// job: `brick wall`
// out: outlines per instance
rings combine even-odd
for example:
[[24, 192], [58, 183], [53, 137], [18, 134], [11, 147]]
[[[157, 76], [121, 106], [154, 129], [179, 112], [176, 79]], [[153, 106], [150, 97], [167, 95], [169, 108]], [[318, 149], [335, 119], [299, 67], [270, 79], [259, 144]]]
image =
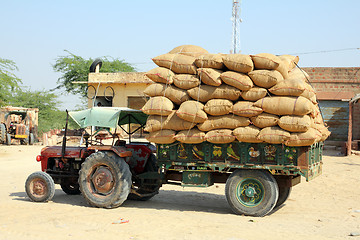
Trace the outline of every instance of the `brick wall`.
[[[348, 68], [344, 67], [340, 68], [316, 67], [309, 67], [307, 68], [302, 68], [310, 75], [310, 82], [313, 87], [316, 91], [318, 100], [332, 100], [347, 101], [356, 95], [360, 93], [360, 67], [350, 67]], [[356, 140], [360, 139], [360, 101], [354, 105], [353, 110], [353, 139]]]

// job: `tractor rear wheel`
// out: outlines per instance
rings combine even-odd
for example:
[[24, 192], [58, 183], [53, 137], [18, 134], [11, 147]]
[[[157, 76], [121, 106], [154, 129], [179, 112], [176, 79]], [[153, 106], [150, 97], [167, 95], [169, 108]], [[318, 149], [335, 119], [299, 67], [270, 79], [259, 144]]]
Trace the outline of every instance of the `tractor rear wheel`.
[[226, 187], [225, 191], [227, 200], [232, 210], [237, 214], [241, 214], [258, 217], [268, 214], [276, 205], [278, 198], [279, 192], [277, 183], [275, 179], [268, 171], [258, 170], [242, 170], [238, 169], [231, 174], [226, 183]]
[[0, 124], [0, 143], [5, 143], [6, 141], [6, 128], [4, 124]]
[[11, 145], [11, 136], [8, 132], [6, 135], [6, 145]]
[[98, 151], [98, 152], [91, 154], [82, 164], [79, 174], [79, 181], [80, 191], [89, 204], [96, 207], [109, 208], [114, 208], [120, 206], [128, 197], [131, 187], [131, 173], [128, 164], [121, 158], [113, 152]]
[[25, 189], [28, 196], [32, 201], [37, 202], [46, 202], [52, 199], [55, 193], [55, 185], [53, 180], [51, 176], [48, 174], [44, 172], [39, 171], [31, 174], [27, 179], [25, 185]]

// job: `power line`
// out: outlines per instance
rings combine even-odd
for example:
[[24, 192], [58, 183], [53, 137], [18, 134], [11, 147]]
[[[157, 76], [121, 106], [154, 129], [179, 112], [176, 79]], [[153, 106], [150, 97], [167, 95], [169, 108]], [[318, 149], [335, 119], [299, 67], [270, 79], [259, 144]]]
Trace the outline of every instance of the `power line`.
[[295, 53], [291, 53], [288, 55], [303, 55], [308, 54], [323, 53], [334, 52], [343, 51], [356, 50], [360, 50], [360, 48], [345, 48], [343, 49], [329, 50], [315, 51], [311, 52]]

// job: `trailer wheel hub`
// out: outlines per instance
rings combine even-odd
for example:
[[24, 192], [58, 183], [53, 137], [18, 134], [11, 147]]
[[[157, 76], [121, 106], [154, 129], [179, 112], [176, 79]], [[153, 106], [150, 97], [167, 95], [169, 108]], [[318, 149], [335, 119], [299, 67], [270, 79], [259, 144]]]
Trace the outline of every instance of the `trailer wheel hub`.
[[99, 166], [101, 167], [98, 167], [92, 176], [91, 180], [95, 189], [97, 193], [105, 194], [109, 193], [112, 189], [114, 185], [114, 180], [113, 175], [109, 168], [103, 166]]
[[246, 196], [252, 198], [250, 197], [254, 197], [256, 193], [255, 188], [250, 186], [247, 188], [246, 187], [245, 194]]

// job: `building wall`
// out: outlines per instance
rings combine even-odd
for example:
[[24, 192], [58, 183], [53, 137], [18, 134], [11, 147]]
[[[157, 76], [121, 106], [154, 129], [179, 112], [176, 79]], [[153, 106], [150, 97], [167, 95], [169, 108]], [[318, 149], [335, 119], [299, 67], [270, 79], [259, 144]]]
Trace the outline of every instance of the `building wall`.
[[[310, 82], [313, 87], [317, 93], [317, 97], [319, 101], [324, 100], [329, 100], [348, 101], [356, 95], [360, 93], [360, 67], [344, 67], [340, 68], [316, 67], [312, 67], [310, 68], [302, 68], [310, 75]], [[360, 139], [360, 102], [353, 104], [353, 139], [356, 140]]]

